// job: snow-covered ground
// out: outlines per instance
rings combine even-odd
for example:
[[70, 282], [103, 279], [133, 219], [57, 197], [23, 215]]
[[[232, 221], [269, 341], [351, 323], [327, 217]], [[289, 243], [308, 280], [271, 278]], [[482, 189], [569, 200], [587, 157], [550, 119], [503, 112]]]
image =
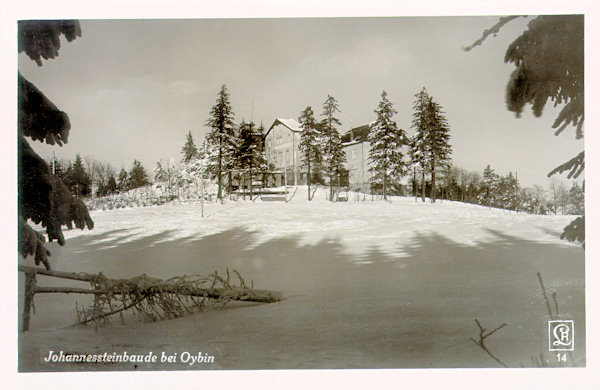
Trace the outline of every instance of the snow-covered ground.
[[[349, 202], [327, 202], [328, 188], [320, 188], [312, 201], [308, 203], [306, 187], [299, 186], [297, 191], [289, 190], [293, 196], [288, 203], [256, 200], [225, 201], [224, 204], [208, 203], [203, 206], [205, 219], [201, 217], [202, 207], [199, 201], [184, 203], [172, 202], [168, 205], [149, 207], [90, 212], [96, 226], [92, 232], [77, 230], [65, 231], [65, 238], [104, 235], [98, 242], [109, 242], [114, 246], [148, 236], [164, 235], [155, 242], [179, 239], [196, 239], [205, 235], [223, 232], [233, 228], [242, 228], [257, 234], [253, 246], [275, 238], [293, 235], [303, 244], [313, 244], [324, 239], [335, 239], [340, 241], [349, 254], [360, 255], [373, 246], [386, 253], [402, 256], [403, 250], [416, 236], [426, 233], [440, 234], [458, 243], [468, 245], [492, 241], [498, 238], [490, 229], [541, 242], [557, 242], [556, 236], [573, 217], [569, 216], [537, 216], [451, 201], [439, 200], [434, 204], [410, 197], [390, 197], [389, 202], [382, 202], [379, 197], [349, 192]], [[537, 224], [540, 228], [531, 230], [531, 223]], [[559, 242], [564, 246], [574, 246], [564, 241]]]
[[[508, 326], [489, 338], [489, 348], [510, 366], [532, 366], [532, 357], [547, 353], [547, 311], [536, 274], [540, 272], [548, 289], [556, 292], [560, 314], [576, 322], [577, 346], [567, 365], [585, 364], [584, 251], [579, 245], [560, 240], [558, 236], [572, 216], [536, 216], [447, 201], [421, 203], [413, 198], [393, 197], [387, 202], [350, 192], [348, 202], [331, 203], [326, 200], [327, 189], [319, 189], [313, 201], [308, 203], [306, 188], [300, 186], [289, 202], [243, 201], [205, 204], [203, 219], [201, 203], [170, 203], [161, 206], [92, 211], [95, 228], [91, 231], [65, 231], [66, 246], [51, 245], [53, 267], [60, 271], [101, 272], [110, 277], [129, 277], [144, 273], [161, 278], [187, 274], [205, 274], [235, 268], [257, 288], [282, 291], [287, 300], [274, 304], [210, 311], [170, 321], [144, 324], [132, 321], [97, 330], [73, 326], [75, 299], [81, 304], [87, 297], [36, 295], [36, 313], [31, 322], [31, 331], [20, 338], [20, 370], [134, 369], [133, 365], [111, 366], [51, 365], [40, 360], [50, 349], [86, 353], [122, 351], [145, 353], [200, 351], [215, 355], [215, 364], [195, 367], [178, 364], [142, 365], [141, 369], [259, 368], [462, 367], [494, 367], [498, 364], [468, 339], [479, 334], [474, 318], [490, 329], [506, 322]], [[63, 285], [67, 283], [39, 276], [39, 285]]]

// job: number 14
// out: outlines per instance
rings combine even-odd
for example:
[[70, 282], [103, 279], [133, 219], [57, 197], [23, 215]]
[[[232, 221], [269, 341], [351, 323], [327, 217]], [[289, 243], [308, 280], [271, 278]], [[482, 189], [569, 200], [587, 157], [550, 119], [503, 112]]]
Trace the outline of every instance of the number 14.
[[567, 361], [567, 357], [565, 353], [557, 353], [557, 362], [565, 362]]

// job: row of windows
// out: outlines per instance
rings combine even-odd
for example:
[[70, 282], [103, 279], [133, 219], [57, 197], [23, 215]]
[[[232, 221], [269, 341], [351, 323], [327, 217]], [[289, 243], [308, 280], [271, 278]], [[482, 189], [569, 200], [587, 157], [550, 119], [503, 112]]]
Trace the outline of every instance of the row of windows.
[[[281, 150], [276, 151], [272, 152], [270, 147], [266, 147], [266, 152], [267, 156], [273, 155], [274, 161], [276, 165], [282, 163], [283, 163], [283, 151]], [[357, 150], [355, 149], [351, 149], [349, 159], [353, 160], [357, 160], [359, 155]], [[285, 162], [289, 164], [291, 162], [290, 158], [291, 154], [289, 149], [285, 149], [285, 158], [286, 158]]]
[[290, 131], [282, 130], [278, 129], [274, 129], [270, 136], [268, 136], [266, 140], [266, 144], [267, 146], [271, 146], [271, 142], [273, 142], [273, 144], [279, 144], [283, 142], [288, 142], [292, 140], [292, 132]]
[[[274, 161], [273, 162], [276, 166], [280, 166], [284, 164], [285, 163], [285, 165], [291, 165], [291, 157], [290, 159], [291, 154], [289, 149], [285, 150], [285, 154], [284, 153], [284, 151], [280, 150], [273, 153], [273, 157]], [[284, 155], [285, 155], [285, 161], [284, 160]]]

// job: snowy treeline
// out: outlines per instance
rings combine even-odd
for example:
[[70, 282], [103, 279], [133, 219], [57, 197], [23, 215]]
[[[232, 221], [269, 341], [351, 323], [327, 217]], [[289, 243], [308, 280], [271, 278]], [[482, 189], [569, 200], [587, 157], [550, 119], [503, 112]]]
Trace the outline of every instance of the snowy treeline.
[[159, 161], [153, 171], [154, 177], [154, 183], [145, 186], [111, 194], [101, 197], [87, 200], [87, 204], [90, 209], [103, 210], [130, 207], [141, 207], [159, 205], [172, 201], [182, 202], [203, 200], [209, 202], [216, 201], [217, 186], [215, 182], [209, 178], [206, 168], [206, 159], [194, 158], [186, 163], [176, 164], [173, 158], [168, 161]]
[[[454, 166], [450, 166], [444, 170], [437, 186], [437, 191], [441, 198], [486, 206], [536, 214], [544, 214], [581, 215], [584, 211], [584, 194], [583, 187], [574, 180], [569, 189], [566, 183], [555, 177], [551, 180], [546, 188], [539, 185], [528, 187], [521, 186], [516, 175], [511, 172], [504, 176], [497, 173], [488, 165], [482, 172], [470, 171]], [[420, 189], [422, 185], [419, 176], [415, 174], [411, 181], [413, 194], [420, 196]], [[425, 185], [428, 193], [431, 186], [431, 182], [426, 180]]]

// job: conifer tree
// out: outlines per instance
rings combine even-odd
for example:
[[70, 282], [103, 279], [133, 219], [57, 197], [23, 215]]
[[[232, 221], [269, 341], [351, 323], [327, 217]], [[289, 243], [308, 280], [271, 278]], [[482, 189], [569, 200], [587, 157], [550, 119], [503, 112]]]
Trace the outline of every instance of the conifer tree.
[[263, 140], [264, 128], [262, 125], [257, 129], [254, 123], [242, 121], [239, 127], [240, 131], [239, 135], [240, 141], [239, 147], [235, 148], [236, 165], [243, 171], [247, 172], [249, 175], [250, 186], [249, 186], [251, 200], [253, 195], [253, 187], [254, 175], [257, 171], [266, 169], [266, 160], [264, 156]]
[[[563, 105], [552, 126], [556, 130], [554, 134], [559, 135], [570, 125], [575, 128], [575, 139], [583, 139], [584, 107], [584, 15], [544, 15], [535, 17], [529, 22], [526, 30], [510, 44], [506, 51], [504, 61], [508, 63], [514, 63], [516, 68], [511, 75], [506, 88], [507, 107], [519, 117], [526, 105], [531, 104], [534, 115], [540, 117], [548, 100], [552, 100], [555, 106]], [[550, 171], [548, 176], [569, 171], [567, 178], [575, 179], [583, 173], [585, 165], [584, 158], [584, 150], [576, 156]], [[585, 244], [585, 215], [583, 214], [564, 228], [561, 238], [571, 241], [577, 240]], [[497, 34], [502, 26], [520, 16], [507, 16], [500, 18], [497, 24], [484, 31], [482, 37], [463, 50], [468, 51], [483, 43], [488, 36]]]
[[122, 168], [118, 176], [117, 187], [118, 191], [122, 192], [126, 192], [129, 188], [129, 184], [128, 175], [127, 171], [123, 168]]
[[117, 184], [114, 175], [111, 173], [110, 172], [105, 189], [106, 194], [112, 194], [116, 192], [117, 190]]
[[369, 152], [369, 160], [371, 163], [370, 171], [375, 172], [371, 179], [374, 183], [381, 183], [383, 198], [387, 201], [387, 189], [394, 179], [398, 179], [406, 174], [406, 164], [403, 159], [402, 146], [409, 144], [404, 130], [399, 128], [391, 117], [398, 112], [393, 109], [393, 104], [387, 99], [387, 94], [384, 90], [381, 95], [381, 100], [375, 112], [377, 116], [376, 120], [370, 125], [369, 138], [371, 149]]
[[312, 108], [307, 106], [298, 119], [302, 129], [300, 140], [299, 148], [302, 154], [302, 161], [307, 167], [308, 200], [311, 201], [311, 168], [320, 165], [322, 160], [322, 154], [319, 133], [317, 129], [317, 125]]
[[443, 112], [441, 106], [430, 97], [428, 104], [428, 108], [431, 121], [429, 130], [426, 139], [426, 143], [428, 148], [431, 177], [431, 198], [434, 203], [436, 199], [436, 173], [437, 169], [447, 167], [450, 160], [451, 148], [449, 141], [450, 137], [448, 124]]
[[[25, 78], [18, 74], [18, 168], [18, 233], [19, 239], [18, 252], [24, 257], [33, 256], [36, 264], [43, 263], [47, 270], [51, 268], [48, 259], [50, 253], [44, 245], [45, 237], [27, 224], [29, 220], [46, 228], [46, 234], [49, 241], [57, 240], [60, 245], [65, 245], [65, 240], [62, 231], [62, 226], [72, 227], [73, 223], [81, 229], [94, 227], [86, 207], [81, 200], [73, 197], [60, 178], [52, 173], [51, 168], [31, 147], [25, 137], [51, 145], [67, 143], [70, 127], [68, 115], [57, 108], [44, 94]], [[42, 67], [42, 58], [46, 60], [55, 58], [58, 54], [61, 43], [60, 36], [63, 35], [69, 42], [81, 36], [79, 21], [58, 20], [54, 21], [18, 21], [18, 51], [23, 52]]]
[[129, 183], [128, 187], [131, 189], [142, 187], [149, 184], [148, 178], [146, 172], [144, 168], [138, 160], [134, 160], [132, 167], [129, 173]]
[[582, 215], [584, 212], [584, 200], [585, 196], [582, 187], [578, 185], [578, 183], [574, 181], [569, 191], [568, 197], [569, 201], [569, 208], [568, 210], [569, 214], [578, 215]]
[[489, 163], [483, 172], [483, 190], [481, 202], [483, 204], [487, 204], [490, 208], [492, 205], [495, 201], [495, 197], [497, 190], [497, 186], [498, 176], [490, 166]]
[[194, 158], [197, 155], [198, 151], [197, 147], [195, 146], [191, 132], [192, 131], [189, 131], [186, 137], [186, 141], [181, 151], [183, 155], [183, 159], [184, 163], [189, 163], [193, 157]]
[[341, 137], [336, 127], [341, 125], [341, 121], [335, 117], [336, 113], [340, 112], [336, 99], [329, 94], [322, 107], [323, 109], [322, 115], [324, 117], [321, 123], [322, 127], [322, 137], [323, 145], [322, 147], [325, 172], [329, 178], [330, 194], [330, 200], [333, 201], [333, 193], [334, 179], [337, 177], [339, 184], [339, 177], [343, 169], [343, 166], [346, 161], [346, 156], [342, 146]]
[[413, 163], [421, 167], [423, 174], [423, 185], [422, 198], [425, 198], [425, 172], [428, 168], [431, 174], [431, 199], [434, 203], [436, 199], [436, 173], [439, 168], [446, 168], [450, 160], [451, 148], [449, 141], [450, 137], [448, 124], [441, 106], [433, 100], [424, 87], [419, 93], [415, 95], [416, 99], [413, 106], [414, 109], [412, 126], [415, 130], [415, 134], [411, 142], [411, 155]]
[[87, 196], [90, 192], [90, 178], [83, 165], [82, 160], [79, 154], [76, 154], [74, 162], [67, 171], [65, 177], [65, 183], [73, 195], [77, 196]]
[[226, 86], [222, 85], [215, 104], [211, 109], [210, 116], [206, 123], [211, 130], [207, 137], [209, 143], [209, 147], [214, 146], [218, 148], [218, 153], [217, 160], [213, 163], [217, 178], [218, 188], [217, 198], [222, 199], [222, 170], [232, 163], [234, 150], [231, 143], [235, 141], [235, 135], [233, 118], [234, 118]]
[[432, 122], [430, 115], [429, 106], [430, 97], [424, 87], [420, 92], [415, 95], [416, 100], [413, 105], [413, 120], [411, 126], [415, 131], [410, 143], [410, 155], [412, 163], [416, 166], [420, 168], [422, 176], [422, 189], [421, 193], [422, 201], [425, 202], [425, 192], [426, 186], [425, 177], [427, 168], [429, 164], [429, 155], [426, 141], [428, 131]]

